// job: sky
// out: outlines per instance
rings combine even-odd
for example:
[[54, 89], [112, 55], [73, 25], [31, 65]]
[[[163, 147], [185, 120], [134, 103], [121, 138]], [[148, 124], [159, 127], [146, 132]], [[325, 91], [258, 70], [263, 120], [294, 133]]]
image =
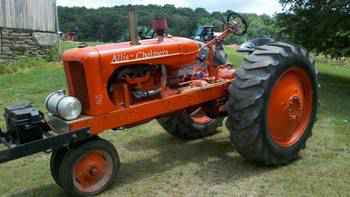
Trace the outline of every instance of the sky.
[[278, 0], [57, 0], [57, 4], [63, 6], [84, 6], [89, 8], [108, 7], [119, 5], [126, 5], [131, 4], [138, 5], [143, 4], [141, 5], [154, 4], [159, 5], [172, 4], [178, 7], [185, 7], [196, 8], [201, 7], [206, 9], [211, 12], [214, 11], [221, 11], [232, 10], [237, 12], [248, 13], [265, 14], [272, 15], [277, 12], [281, 12], [282, 8]]

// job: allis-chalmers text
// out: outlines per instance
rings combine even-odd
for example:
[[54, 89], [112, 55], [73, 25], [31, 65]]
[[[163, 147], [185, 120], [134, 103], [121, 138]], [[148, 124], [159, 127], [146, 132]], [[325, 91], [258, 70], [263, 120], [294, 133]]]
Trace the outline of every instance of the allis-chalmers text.
[[112, 64], [117, 64], [121, 62], [132, 60], [144, 59], [145, 58], [160, 57], [166, 55], [167, 55], [170, 53], [166, 50], [158, 51], [154, 51], [152, 50], [150, 51], [139, 51], [135, 53], [130, 54], [128, 53], [124, 53], [114, 54], [112, 60]]

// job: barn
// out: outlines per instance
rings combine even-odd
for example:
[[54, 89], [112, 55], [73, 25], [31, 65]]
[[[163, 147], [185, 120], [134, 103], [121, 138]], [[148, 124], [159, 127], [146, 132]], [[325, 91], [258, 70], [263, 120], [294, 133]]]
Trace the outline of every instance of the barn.
[[0, 62], [9, 61], [22, 56], [29, 56], [42, 57], [47, 56], [51, 48], [56, 45], [58, 38], [57, 31], [58, 33], [58, 24], [57, 15], [56, 0], [0, 0]]

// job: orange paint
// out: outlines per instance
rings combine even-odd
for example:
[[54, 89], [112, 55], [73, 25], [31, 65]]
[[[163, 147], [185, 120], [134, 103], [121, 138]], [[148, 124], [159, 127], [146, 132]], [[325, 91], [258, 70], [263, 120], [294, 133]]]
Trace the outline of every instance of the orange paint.
[[310, 79], [305, 70], [297, 67], [292, 67], [283, 73], [279, 79], [278, 79], [273, 87], [268, 104], [268, 127], [271, 137], [274, 142], [282, 147], [289, 147], [295, 144], [302, 137], [311, 117], [312, 109], [312, 84]]
[[103, 115], [95, 116], [88, 116], [81, 119], [69, 122], [70, 130], [74, 131], [80, 128], [90, 128], [93, 134], [97, 134], [111, 128], [127, 127], [136, 123], [141, 122], [143, 123], [145, 120], [149, 120], [166, 115], [170, 113], [185, 109], [194, 106], [221, 98], [227, 95], [227, 88], [231, 81], [226, 81], [220, 83], [203, 88], [194, 88], [189, 91], [159, 99], [152, 100], [144, 103], [132, 105], [130, 107], [111, 112]]
[[101, 187], [105, 184], [112, 175], [112, 171], [113, 166], [112, 159], [108, 157], [106, 153], [99, 151], [91, 151], [82, 156], [75, 164], [73, 167], [73, 179], [74, 184], [80, 191], [85, 192], [92, 192]]
[[[94, 47], [90, 47], [81, 49], [74, 49], [67, 51], [64, 55], [65, 68], [67, 79], [69, 94], [76, 97], [83, 102], [84, 114], [89, 115], [101, 115], [118, 109], [109, 98], [107, 90], [107, 82], [115, 71], [123, 67], [133, 65], [154, 65], [165, 64], [169, 70], [177, 69], [187, 64], [193, 64], [196, 60], [199, 47], [198, 43], [190, 39], [174, 37], [175, 38], [165, 38], [163, 42], [159, 43], [157, 39], [154, 39], [141, 41], [142, 45], [133, 46], [128, 42], [123, 43], [102, 45]], [[120, 56], [120, 61], [113, 61], [116, 56]]]
[[[189, 85], [184, 88], [171, 88], [166, 85], [167, 77], [175, 75], [178, 70], [188, 65], [195, 65], [198, 61], [198, 54], [201, 48], [198, 42], [190, 39], [178, 37], [168, 37], [160, 41], [158, 39], [142, 40], [140, 45], [132, 45], [128, 42], [113, 44], [100, 45], [95, 47], [90, 47], [70, 50], [65, 53], [63, 58], [66, 72], [69, 95], [76, 97], [82, 102], [83, 108], [83, 113], [82, 118], [69, 122], [70, 131], [74, 131], [81, 128], [89, 128], [93, 134], [98, 134], [106, 130], [114, 128], [126, 127], [139, 124], [165, 115], [191, 107], [200, 105], [210, 101], [218, 100], [226, 97], [228, 86], [234, 78], [234, 69], [215, 65], [213, 59], [215, 40], [208, 42], [205, 46], [209, 48], [208, 69], [204, 72], [208, 73], [206, 85], [202, 87], [198, 87]], [[124, 82], [119, 82], [115, 84], [109, 85], [111, 77], [118, 71], [123, 68], [132, 68], [141, 65], [146, 65], [156, 71], [149, 73], [144, 76], [126, 77]], [[161, 90], [160, 94], [151, 99], [136, 101], [130, 92], [136, 89], [142, 91], [150, 91]], [[222, 40], [232, 32], [227, 29], [217, 40]], [[163, 66], [158, 65], [165, 65], [166, 71]]]

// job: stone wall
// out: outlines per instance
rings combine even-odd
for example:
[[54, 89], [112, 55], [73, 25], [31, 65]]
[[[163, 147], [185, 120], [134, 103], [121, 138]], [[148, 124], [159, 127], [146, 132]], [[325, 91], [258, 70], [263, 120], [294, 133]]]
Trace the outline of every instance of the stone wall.
[[25, 56], [41, 57], [44, 58], [47, 56], [51, 48], [57, 43], [58, 39], [57, 34], [47, 33], [41, 33], [21, 30], [11, 29], [0, 29], [0, 62], [8, 62], [17, 58]]

